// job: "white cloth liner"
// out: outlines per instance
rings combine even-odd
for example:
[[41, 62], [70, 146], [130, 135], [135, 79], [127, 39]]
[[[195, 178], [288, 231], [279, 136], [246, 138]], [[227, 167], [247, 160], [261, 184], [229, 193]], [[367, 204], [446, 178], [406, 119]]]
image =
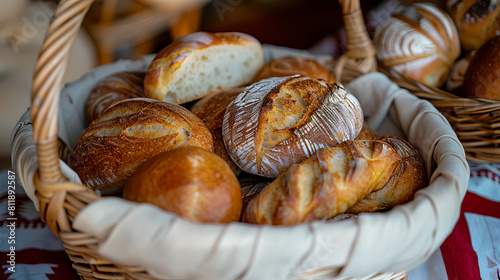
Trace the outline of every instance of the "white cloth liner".
[[[429, 102], [419, 99], [399, 87], [381, 73], [371, 73], [358, 78], [347, 86], [362, 104], [367, 121], [382, 135], [394, 135], [409, 139], [421, 152], [430, 175], [431, 182], [430, 186], [418, 192], [414, 200], [385, 213], [361, 214], [358, 218], [333, 222], [316, 222], [290, 227], [257, 226], [240, 223], [225, 225], [191, 223], [150, 205], [133, 203], [116, 198], [104, 198], [84, 208], [78, 215], [73, 224], [74, 229], [96, 236], [100, 241], [97, 251], [104, 257], [121, 264], [143, 266], [151, 275], [161, 278], [206, 279], [288, 279], [304, 277], [306, 273], [325, 275], [324, 270], [342, 267], [340, 273], [327, 276], [348, 277], [360, 277], [379, 272], [394, 272], [410, 270], [422, 263], [437, 249], [452, 230], [458, 218], [461, 202], [465, 194], [469, 178], [469, 169], [462, 146], [446, 120]], [[59, 137], [71, 148], [86, 127], [83, 104], [92, 86], [101, 78], [115, 72], [127, 70], [145, 70], [153, 56], [147, 56], [140, 60], [118, 62], [97, 68], [77, 81], [67, 85], [62, 92], [61, 101]], [[28, 194], [34, 198], [34, 188], [30, 179], [37, 167], [32, 143], [20, 143], [29, 134], [30, 126], [17, 125], [13, 135], [13, 164]], [[281, 53], [280, 48], [265, 47], [266, 59], [293, 54], [291, 49]], [[75, 174], [70, 168], [62, 170], [68, 178], [76, 180]]]

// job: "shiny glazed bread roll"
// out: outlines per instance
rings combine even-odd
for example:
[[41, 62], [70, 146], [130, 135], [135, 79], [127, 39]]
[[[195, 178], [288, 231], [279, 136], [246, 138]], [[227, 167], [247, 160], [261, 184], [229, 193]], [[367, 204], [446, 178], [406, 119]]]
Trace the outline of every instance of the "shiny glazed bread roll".
[[221, 158], [210, 152], [194, 146], [178, 148], [161, 153], [152, 158], [145, 161], [130, 177], [127, 181], [123, 193], [123, 198], [128, 200], [153, 204], [167, 211], [177, 214], [186, 219], [195, 222], [229, 223], [235, 221], [239, 221], [242, 207], [242, 197], [239, 182], [228, 166]]
[[495, 36], [500, 34], [500, 1], [496, 0], [448, 0], [446, 6], [458, 29], [462, 46], [464, 50], [473, 50], [478, 48], [485, 42]]
[[260, 80], [273, 77], [283, 77], [290, 76], [298, 74], [312, 78], [322, 79], [330, 83], [332, 83], [336, 81], [333, 76], [332, 73], [316, 61], [300, 57], [286, 57], [282, 58], [278, 58], [273, 60], [268, 63], [262, 68], [254, 79], [254, 82], [260, 81]]
[[145, 97], [143, 81], [145, 74], [144, 72], [123, 72], [111, 75], [98, 82], [94, 87], [88, 98], [85, 106], [86, 108], [87, 117], [90, 122], [97, 118], [102, 112], [110, 106], [122, 100], [140, 97]]
[[228, 154], [224, 145], [222, 134], [222, 125], [226, 108], [240, 93], [244, 91], [244, 87], [238, 87], [234, 88], [231, 88], [215, 92], [206, 96], [192, 106], [190, 111], [197, 115], [205, 124], [211, 132], [213, 136], [214, 146], [214, 153], [223, 159], [228, 164], [237, 177], [241, 171], [241, 170], [232, 160]]
[[223, 138], [227, 151], [233, 160], [243, 171], [261, 176], [275, 178], [293, 164], [301, 162], [308, 158], [320, 148], [331, 147], [347, 140], [353, 140], [359, 133], [363, 124], [363, 114], [359, 103], [355, 97], [344, 89], [340, 83], [329, 84], [324, 81], [298, 75], [287, 77], [266, 79], [248, 86], [228, 107], [225, 114], [223, 124]]
[[471, 58], [469, 66], [464, 76], [464, 80], [463, 91], [465, 95], [470, 97], [495, 100], [500, 101], [500, 35], [487, 41], [476, 51], [475, 55]]
[[422, 158], [418, 150], [405, 140], [393, 137], [383, 137], [379, 139], [392, 146], [399, 155], [401, 159], [400, 163], [388, 182], [382, 189], [373, 192], [358, 202], [346, 212], [356, 214], [363, 212], [371, 212], [388, 210], [397, 205], [407, 203], [413, 199], [416, 191], [427, 186], [428, 182], [425, 166]]
[[79, 176], [81, 180], [91, 188], [99, 191], [103, 194], [117, 194], [122, 192], [125, 181], [143, 161], [159, 153], [178, 147], [189, 146], [196, 146], [212, 152], [213, 144], [211, 133], [201, 120], [185, 108], [177, 105], [155, 100], [143, 98], [136, 98], [122, 101], [109, 108], [87, 127], [73, 149], [70, 160], [70, 166]]
[[158, 53], [148, 68], [144, 82], [146, 96], [155, 99], [175, 103], [184, 103], [202, 97], [211, 91], [229, 87], [233, 87], [248, 84], [263, 65], [263, 53], [260, 43], [254, 38], [246, 34], [234, 32], [224, 32], [218, 33], [198, 32], [183, 36], [173, 42]]
[[333, 148], [322, 149], [304, 162], [292, 166], [261, 191], [256, 197], [252, 199], [244, 211], [242, 220], [248, 223], [282, 225], [291, 225], [316, 220], [326, 220], [345, 212], [361, 199], [372, 192], [383, 188], [393, 175], [401, 159], [396, 150], [390, 145], [384, 141], [376, 140], [365, 140], [361, 141], [347, 141]]
[[404, 6], [378, 27], [374, 35], [374, 42], [377, 52], [377, 57], [383, 66], [426, 85], [438, 87], [444, 84], [452, 64], [460, 54], [460, 44], [458, 32], [450, 16], [438, 7], [428, 3], [418, 3], [411, 6]]

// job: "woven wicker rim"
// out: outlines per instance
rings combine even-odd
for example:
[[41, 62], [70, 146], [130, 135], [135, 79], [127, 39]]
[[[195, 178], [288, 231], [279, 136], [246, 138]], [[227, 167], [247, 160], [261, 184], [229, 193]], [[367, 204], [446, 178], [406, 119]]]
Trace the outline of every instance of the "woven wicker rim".
[[[74, 267], [83, 279], [153, 279], [140, 267], [131, 267], [119, 266], [99, 257], [94, 249], [99, 242], [94, 237], [77, 231], [72, 228], [72, 222], [81, 209], [100, 198], [94, 191], [85, 186], [67, 181], [62, 174], [58, 161], [60, 149], [57, 138], [59, 94], [62, 87], [62, 79], [66, 66], [69, 50], [74, 40], [81, 23], [93, 0], [64, 0], [59, 3], [50, 26], [47, 31], [45, 40], [40, 52], [34, 74], [31, 101], [31, 116], [33, 128], [33, 137], [37, 147], [38, 166], [39, 168], [34, 180], [40, 202], [40, 216], [49, 226], [54, 233], [62, 240]], [[346, 53], [337, 63], [335, 74], [344, 81], [348, 81], [362, 74], [376, 70], [375, 51], [366, 31], [358, 0], [352, 1], [340, 1], [348, 36], [348, 48]], [[360, 279], [406, 279], [408, 273], [388, 273], [371, 275]], [[329, 274], [339, 269], [331, 268]]]

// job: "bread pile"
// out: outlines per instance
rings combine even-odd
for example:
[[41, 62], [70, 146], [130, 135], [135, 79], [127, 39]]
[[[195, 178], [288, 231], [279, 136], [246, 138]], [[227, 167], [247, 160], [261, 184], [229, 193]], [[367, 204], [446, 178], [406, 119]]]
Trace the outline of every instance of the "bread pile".
[[[377, 58], [383, 66], [404, 76], [431, 87], [441, 87], [459, 96], [495, 100], [500, 100], [500, 95], [496, 89], [500, 83], [500, 65], [498, 57], [498, 44], [500, 33], [500, 4], [496, 1], [466, 0], [448, 0], [442, 9], [430, 3], [417, 3], [410, 5], [404, 5], [386, 21], [378, 27], [374, 35], [374, 42], [377, 52]], [[469, 71], [469, 65], [473, 60], [473, 65]]]
[[[105, 78], [95, 86], [86, 104], [90, 123], [72, 151], [70, 165], [88, 186], [104, 195], [119, 195], [128, 200], [151, 203], [191, 221], [223, 223], [238, 221], [261, 224], [289, 225], [318, 220], [328, 220], [345, 213], [354, 216], [362, 212], [384, 211], [411, 200], [418, 189], [427, 186], [427, 176], [419, 152], [405, 140], [392, 137], [380, 137], [364, 121], [362, 108], [356, 98], [334, 79], [330, 72], [316, 61], [294, 57], [275, 59], [264, 66], [262, 49], [259, 42], [249, 35], [238, 33], [216, 33], [198, 32], [182, 37], [165, 48], [154, 58], [146, 73], [118, 73]], [[185, 102], [198, 100], [190, 109]]]

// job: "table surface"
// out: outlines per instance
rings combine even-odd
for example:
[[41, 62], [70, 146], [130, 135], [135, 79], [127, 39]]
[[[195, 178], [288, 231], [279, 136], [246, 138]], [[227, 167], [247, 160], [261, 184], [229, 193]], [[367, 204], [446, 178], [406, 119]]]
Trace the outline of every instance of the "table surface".
[[[463, 204], [460, 218], [454, 230], [439, 249], [423, 264], [411, 271], [408, 280], [426, 280], [433, 279], [446, 280], [465, 279], [500, 280], [500, 165], [490, 164], [477, 164], [471, 163], [471, 178]], [[2, 265], [1, 279], [28, 280], [79, 279], [66, 254], [61, 242], [39, 218], [39, 214], [31, 201], [25, 194], [21, 186], [16, 184], [13, 214], [9, 210], [9, 202], [8, 189], [12, 190], [8, 185], [13, 185], [9, 180], [9, 175], [15, 175], [9, 170], [1, 170], [0, 175], [0, 242], [0, 261]], [[13, 259], [16, 263], [8, 263]]]

